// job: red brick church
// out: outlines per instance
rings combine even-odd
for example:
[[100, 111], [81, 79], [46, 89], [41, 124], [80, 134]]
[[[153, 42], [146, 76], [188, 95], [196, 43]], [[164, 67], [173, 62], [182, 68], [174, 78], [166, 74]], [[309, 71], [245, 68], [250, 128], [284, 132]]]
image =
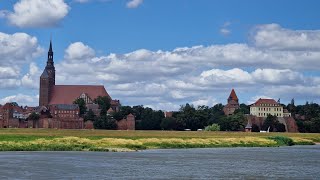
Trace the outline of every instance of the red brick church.
[[[52, 42], [50, 40], [50, 43], [47, 62], [44, 70], [40, 77], [39, 104], [40, 109], [42, 114], [47, 114], [44, 112], [48, 112], [50, 118], [46, 118], [49, 116], [43, 116], [38, 126], [45, 128], [67, 128], [72, 129], [93, 128], [91, 127], [87, 127], [83, 120], [79, 115], [79, 106], [73, 103], [76, 99], [81, 98], [86, 102], [87, 109], [92, 109], [95, 113], [98, 107], [93, 101], [99, 96], [106, 96], [111, 99], [110, 95], [107, 92], [103, 85], [55, 85], [55, 70], [53, 56]], [[111, 100], [111, 107], [107, 112], [118, 112], [120, 105], [120, 100]], [[131, 116], [119, 122], [122, 128], [131, 129], [135, 129], [131, 126], [135, 124], [131, 122], [126, 123], [127, 119], [132, 120]], [[125, 126], [125, 124], [130, 124], [131, 127]]]

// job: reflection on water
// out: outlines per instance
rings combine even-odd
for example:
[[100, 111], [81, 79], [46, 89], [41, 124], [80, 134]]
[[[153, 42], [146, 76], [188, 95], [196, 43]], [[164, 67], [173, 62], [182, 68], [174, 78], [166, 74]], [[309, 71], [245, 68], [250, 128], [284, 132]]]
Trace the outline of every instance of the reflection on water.
[[0, 152], [0, 179], [217, 179], [221, 178], [244, 179], [264, 179], [268, 178], [287, 179], [316, 179], [320, 178], [320, 145], [314, 146], [300, 146], [273, 148], [231, 148], [197, 149], [146, 150], [148, 151], [119, 153], [105, 152]]

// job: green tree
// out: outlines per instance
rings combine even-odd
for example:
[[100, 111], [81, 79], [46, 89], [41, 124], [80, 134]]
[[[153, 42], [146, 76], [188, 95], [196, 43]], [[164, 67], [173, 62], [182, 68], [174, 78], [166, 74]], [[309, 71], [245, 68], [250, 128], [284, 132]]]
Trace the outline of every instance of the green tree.
[[145, 110], [146, 109], [142, 106], [144, 105], [136, 105], [138, 106], [133, 106], [131, 109], [132, 112], [130, 113], [134, 114], [136, 119], [141, 120], [142, 118], [142, 114]]
[[175, 130], [176, 128], [176, 119], [172, 117], [165, 117], [167, 118], [163, 118], [160, 125], [161, 129], [166, 130]]
[[250, 114], [250, 106], [247, 105], [243, 103], [241, 104], [240, 105], [239, 109], [236, 109], [234, 113], [235, 114], [239, 112], [243, 113], [244, 114]]
[[144, 130], [159, 130], [161, 129], [160, 125], [162, 120], [164, 117], [164, 113], [161, 111], [155, 111], [150, 108], [147, 107], [142, 110], [141, 115], [140, 128], [142, 128]]
[[272, 132], [273, 132], [273, 131], [275, 127], [275, 125], [277, 121], [277, 117], [270, 114], [269, 113], [263, 124], [261, 129], [265, 130], [265, 131], [270, 127], [269, 131]]
[[178, 128], [181, 130], [186, 129], [197, 130], [198, 128], [202, 128], [200, 124], [200, 121], [198, 117], [196, 117], [196, 109], [191, 105], [189, 105], [188, 102], [185, 106], [181, 106], [180, 111], [180, 112], [177, 117], [177, 121], [179, 126]]
[[28, 120], [28, 121], [32, 121], [33, 127], [38, 128], [39, 127], [39, 123], [40, 115], [34, 112], [33, 112], [29, 115]]
[[220, 125], [216, 124], [213, 124], [205, 127], [205, 131], [220, 131]]
[[265, 120], [262, 127], [263, 130], [266, 130], [270, 127], [269, 131], [272, 132], [284, 132], [286, 131], [285, 126], [285, 125], [279, 122], [277, 116], [274, 116], [269, 114]]
[[106, 115], [104, 115], [99, 117], [94, 121], [93, 125], [94, 123], [94, 128], [97, 129], [113, 129], [113, 130], [117, 129], [117, 127], [116, 120], [112, 118], [113, 117]]
[[83, 98], [80, 98], [76, 99], [73, 103], [73, 104], [77, 104], [79, 107], [79, 112], [80, 110], [79, 114], [81, 117], [85, 114], [86, 110], [87, 109], [86, 104]]
[[225, 107], [221, 104], [217, 104], [215, 105], [209, 109], [209, 113], [208, 124], [210, 124], [217, 123], [221, 121], [221, 118], [225, 117], [223, 110], [223, 107]]
[[28, 116], [28, 120], [32, 120], [37, 121], [40, 119], [40, 115], [34, 112], [33, 112]]
[[130, 114], [130, 113], [135, 115], [135, 114], [132, 107], [128, 106], [121, 106], [119, 111], [118, 112], [114, 112], [112, 115], [114, 119], [118, 120], [118, 121], [123, 119], [125, 117]]
[[311, 119], [311, 122], [312, 126], [310, 128], [310, 132], [315, 133], [320, 133], [320, 117], [318, 116], [319, 117], [315, 117]]
[[123, 113], [124, 112], [119, 111], [117, 112], [112, 113], [112, 117], [116, 120], [118, 121], [123, 119], [125, 116]]
[[233, 115], [227, 116], [226, 116], [220, 119], [219, 123], [218, 123], [220, 126], [222, 131], [241, 131], [243, 130], [245, 126], [244, 123], [246, 119], [245, 118], [244, 114], [241, 112], [239, 112]]
[[277, 122], [275, 125], [276, 132], [286, 132], [286, 129], [284, 124]]
[[260, 132], [260, 130], [259, 126], [255, 125], [257, 124], [252, 124], [252, 128], [251, 131], [254, 132]]
[[93, 111], [91, 110], [93, 109], [89, 109], [89, 111], [85, 114], [84, 119], [86, 121], [91, 120], [89, 121], [94, 121], [96, 117]]
[[95, 100], [94, 98], [94, 103], [98, 104], [101, 111], [100, 112], [100, 116], [103, 116], [107, 114], [107, 112], [111, 106], [111, 99], [109, 97], [105, 96], [98, 96]]

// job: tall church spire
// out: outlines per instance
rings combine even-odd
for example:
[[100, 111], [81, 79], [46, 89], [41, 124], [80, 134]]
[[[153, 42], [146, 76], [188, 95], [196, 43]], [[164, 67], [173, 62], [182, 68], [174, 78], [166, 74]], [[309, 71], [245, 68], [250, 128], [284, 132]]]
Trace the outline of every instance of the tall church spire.
[[53, 52], [52, 49], [52, 40], [50, 38], [50, 43], [49, 52]]
[[55, 70], [53, 58], [52, 41], [50, 38], [50, 43], [49, 47], [47, 63], [45, 68], [41, 76], [40, 77], [40, 83], [39, 102], [39, 106], [47, 106], [50, 102], [50, 98], [51, 100], [52, 93], [55, 83]]
[[53, 57], [52, 42], [51, 38], [50, 40], [49, 51], [48, 52], [47, 67], [53, 67], [54, 66]]

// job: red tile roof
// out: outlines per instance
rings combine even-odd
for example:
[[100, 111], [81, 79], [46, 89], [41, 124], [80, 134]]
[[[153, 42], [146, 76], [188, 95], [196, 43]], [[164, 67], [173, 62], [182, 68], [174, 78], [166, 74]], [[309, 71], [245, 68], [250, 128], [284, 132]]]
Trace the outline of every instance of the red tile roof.
[[238, 101], [238, 98], [236, 94], [234, 89], [233, 88], [230, 94], [228, 99], [230, 99]]
[[49, 104], [73, 104], [74, 100], [75, 100], [80, 97], [81, 93], [85, 93], [93, 100], [99, 96], [107, 96], [111, 98], [105, 89], [104, 86], [100, 85], [55, 85], [53, 88], [52, 96]]
[[257, 100], [253, 105], [253, 106], [257, 106], [263, 104], [272, 105], [270, 104], [279, 105], [279, 103], [278, 103], [273, 99], [261, 99], [261, 98]]
[[7, 103], [1, 107], [3, 108], [1, 109], [13, 109], [13, 107], [12, 103]]

